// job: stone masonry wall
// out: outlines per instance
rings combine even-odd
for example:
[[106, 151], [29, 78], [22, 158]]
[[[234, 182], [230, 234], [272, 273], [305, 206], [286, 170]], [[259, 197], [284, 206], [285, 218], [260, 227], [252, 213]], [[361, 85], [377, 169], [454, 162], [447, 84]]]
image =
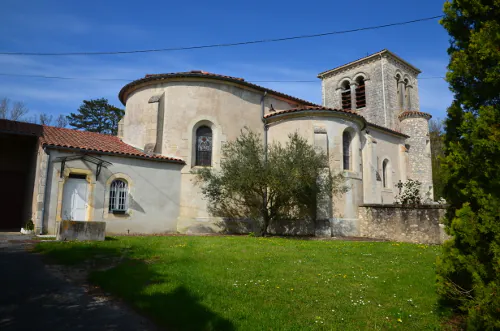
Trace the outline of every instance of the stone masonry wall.
[[[322, 94], [323, 105], [327, 107], [341, 109], [341, 98], [340, 87], [343, 82], [347, 81], [352, 84], [350, 93], [354, 93], [357, 78], [362, 75], [365, 79], [366, 91], [366, 107], [359, 109], [355, 109], [369, 122], [395, 130], [400, 131], [398, 116], [403, 110], [419, 111], [420, 107], [419, 102], [417, 72], [402, 62], [389, 55], [385, 54], [381, 57], [377, 57], [368, 59], [360, 62], [332, 72], [325, 76], [322, 81]], [[410, 102], [402, 110], [398, 103], [398, 88], [396, 78], [397, 73], [404, 79], [408, 79], [410, 88], [408, 90]], [[385, 111], [384, 108], [384, 93], [385, 95]], [[384, 73], [382, 78], [382, 68]]]
[[418, 117], [414, 117], [412, 118], [404, 118], [401, 122], [402, 131], [411, 137], [406, 139], [406, 143], [409, 147], [408, 153], [409, 161], [409, 167], [407, 175], [408, 179], [418, 180], [422, 183], [421, 188], [421, 195], [424, 200], [428, 198], [433, 199], [432, 165], [430, 143], [428, 120], [426, 118]]
[[363, 205], [358, 208], [360, 237], [364, 237], [389, 240], [394, 241], [429, 244], [442, 244], [448, 237], [444, 231], [444, 227], [440, 222], [444, 216], [446, 210], [441, 206], [426, 205], [415, 207], [405, 207], [394, 205]]

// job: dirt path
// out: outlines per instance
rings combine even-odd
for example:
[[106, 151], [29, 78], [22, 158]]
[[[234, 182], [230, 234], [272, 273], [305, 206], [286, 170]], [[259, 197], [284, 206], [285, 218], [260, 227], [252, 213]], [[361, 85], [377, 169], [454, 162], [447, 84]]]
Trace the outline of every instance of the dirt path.
[[67, 268], [44, 264], [39, 255], [30, 253], [28, 249], [34, 244], [21, 235], [0, 233], [0, 330], [95, 330], [159, 330], [150, 321], [134, 312], [123, 304], [96, 292], [85, 281], [86, 270], [72, 270]]

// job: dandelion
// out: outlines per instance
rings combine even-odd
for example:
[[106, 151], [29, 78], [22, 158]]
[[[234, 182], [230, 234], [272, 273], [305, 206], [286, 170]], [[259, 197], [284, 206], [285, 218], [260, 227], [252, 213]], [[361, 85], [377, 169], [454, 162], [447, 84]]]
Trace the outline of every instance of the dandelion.
[[399, 318], [396, 320], [400, 323], [402, 323], [402, 319], [400, 318]]

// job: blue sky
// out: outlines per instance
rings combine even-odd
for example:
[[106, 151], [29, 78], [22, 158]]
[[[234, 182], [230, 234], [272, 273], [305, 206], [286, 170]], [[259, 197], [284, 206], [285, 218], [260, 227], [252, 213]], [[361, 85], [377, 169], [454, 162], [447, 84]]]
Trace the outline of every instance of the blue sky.
[[[110, 51], [175, 47], [234, 42], [336, 31], [417, 19], [442, 14], [443, 0], [402, 1], [398, 0], [316, 1], [198, 1], [145, 1], [115, 0], [97, 1], [3, 0], [0, 24], [0, 52], [55, 52]], [[76, 77], [83, 78], [78, 80], [54, 80], [35, 78], [0, 76], [0, 96], [25, 102], [32, 114], [46, 112], [54, 115], [74, 113], [84, 99], [104, 97], [120, 107], [117, 94], [126, 81], [96, 81], [90, 79], [103, 78], [138, 79], [146, 74], [196, 70], [201, 70], [240, 77], [249, 81], [270, 80], [318, 80], [314, 83], [257, 83], [317, 103], [321, 103], [321, 83], [315, 76], [320, 72], [387, 48], [422, 70], [420, 77], [445, 76], [447, 62], [448, 35], [436, 20], [409, 25], [326, 37], [232, 47], [130, 55], [71, 56], [59, 57], [12, 56], [0, 55], [0, 73]], [[421, 110], [443, 119], [452, 98], [446, 82], [441, 79], [420, 79], [419, 83]]]

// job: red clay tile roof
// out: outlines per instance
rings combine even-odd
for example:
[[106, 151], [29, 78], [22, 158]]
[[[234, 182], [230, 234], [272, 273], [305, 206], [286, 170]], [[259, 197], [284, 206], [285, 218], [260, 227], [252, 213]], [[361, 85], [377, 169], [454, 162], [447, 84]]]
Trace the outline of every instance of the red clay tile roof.
[[300, 107], [279, 111], [277, 111], [273, 113], [268, 114], [263, 117], [268, 118], [269, 118], [283, 114], [295, 112], [306, 111], [327, 111], [332, 112], [345, 113], [349, 115], [353, 115], [358, 117], [364, 120], [364, 117], [354, 111], [350, 110], [342, 110], [331, 108], [320, 106], [302, 106], [304, 107]]
[[118, 96], [120, 101], [125, 105], [128, 94], [138, 85], [143, 83], [166, 80], [173, 78], [208, 78], [231, 82], [241, 85], [253, 88], [260, 91], [264, 92], [266, 91], [271, 94], [288, 100], [296, 104], [312, 106], [318, 106], [311, 102], [301, 99], [270, 89], [248, 82], [241, 78], [216, 74], [198, 70], [194, 70], [187, 72], [157, 74], [148, 74], [143, 78], [130, 82], [121, 89]]
[[107, 153], [116, 155], [133, 157], [160, 161], [164, 161], [180, 163], [185, 163], [182, 159], [158, 155], [153, 155], [147, 154], [125, 143], [116, 136], [76, 130], [47, 126], [43, 126], [43, 136], [39, 139], [44, 146], [49, 146], [74, 149], [79, 149], [91, 152], [96, 152]]
[[41, 136], [43, 132], [43, 127], [40, 125], [30, 123], [14, 121], [4, 119], [0, 119], [0, 132], [6, 132], [20, 134], [39, 136]]
[[429, 114], [424, 112], [414, 111], [405, 111], [399, 115], [398, 116], [399, 119], [401, 120], [405, 118], [416, 117], [422, 117], [428, 120], [433, 116]]
[[378, 125], [373, 123], [368, 122], [368, 127], [369, 127], [381, 130], [382, 131], [388, 132], [405, 138], [408, 138], [411, 137], [401, 132], [387, 128], [383, 126]]

